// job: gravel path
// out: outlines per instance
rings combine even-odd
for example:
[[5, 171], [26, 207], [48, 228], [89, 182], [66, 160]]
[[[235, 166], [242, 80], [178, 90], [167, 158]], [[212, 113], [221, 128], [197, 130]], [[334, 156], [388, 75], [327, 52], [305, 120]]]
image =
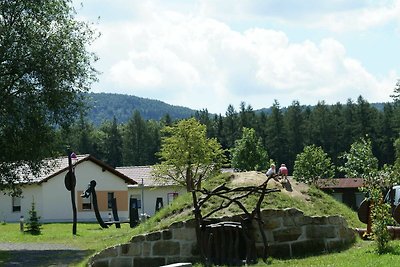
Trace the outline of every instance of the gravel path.
[[0, 262], [0, 266], [10, 267], [13, 266], [66, 266], [81, 261], [84, 257], [88, 255], [88, 251], [84, 251], [77, 248], [72, 247], [60, 244], [32, 243], [0, 243], [0, 251], [7, 251], [11, 258], [5, 263]]

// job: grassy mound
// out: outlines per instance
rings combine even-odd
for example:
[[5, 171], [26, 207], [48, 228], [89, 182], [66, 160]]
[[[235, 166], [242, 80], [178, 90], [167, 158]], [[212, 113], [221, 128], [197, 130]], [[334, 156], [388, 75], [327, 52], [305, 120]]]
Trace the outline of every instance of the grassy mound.
[[[359, 221], [356, 213], [345, 205], [337, 201], [329, 195], [314, 187], [303, 184], [290, 179], [291, 190], [284, 189], [280, 184], [273, 181], [269, 183], [268, 188], [278, 188], [282, 191], [266, 195], [261, 209], [276, 209], [295, 208], [303, 211], [305, 215], [314, 216], [321, 216], [340, 215], [344, 217], [348, 223], [350, 227], [363, 227], [363, 224]], [[146, 222], [133, 229], [133, 235], [164, 229], [174, 222], [193, 218], [191, 193], [179, 196], [171, 205], [164, 208]], [[248, 185], [258, 185], [264, 182], [266, 177], [263, 173], [250, 172], [236, 174], [224, 173], [215, 177], [211, 180], [204, 183], [204, 188], [211, 189], [224, 183], [229, 187], [243, 186]], [[241, 213], [240, 208], [234, 204], [228, 208], [215, 214], [216, 217]], [[257, 195], [252, 195], [242, 201], [243, 205], [250, 210], [254, 208], [258, 199]], [[217, 198], [211, 198], [203, 209], [204, 214], [221, 204], [221, 200]]]

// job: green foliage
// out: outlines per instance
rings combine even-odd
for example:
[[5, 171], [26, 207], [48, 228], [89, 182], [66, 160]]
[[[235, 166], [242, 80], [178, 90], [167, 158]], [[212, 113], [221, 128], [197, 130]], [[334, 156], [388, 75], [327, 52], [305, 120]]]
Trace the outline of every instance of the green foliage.
[[15, 191], [15, 181], [21, 182], [21, 179], [27, 179], [21, 173], [20, 166], [24, 165], [31, 169], [35, 174], [42, 168], [41, 160], [52, 155], [56, 149], [54, 130], [61, 125], [69, 124], [83, 108], [84, 100], [81, 93], [88, 91], [97, 73], [92, 65], [97, 59], [95, 55], [88, 52], [87, 48], [95, 38], [95, 32], [91, 30], [89, 24], [74, 18], [75, 13], [70, 0], [44, 0], [42, 1], [0, 1], [0, 104], [1, 108], [0, 117], [0, 146], [4, 152], [0, 154], [0, 191]]
[[324, 152], [322, 148], [314, 145], [310, 145], [305, 147], [302, 153], [298, 154], [295, 161], [293, 175], [296, 180], [310, 184], [314, 183], [318, 178], [332, 178], [334, 174], [334, 167], [328, 155]]
[[261, 138], [257, 138], [256, 133], [254, 129], [243, 127], [243, 135], [241, 139], [235, 141], [235, 147], [231, 151], [232, 159], [231, 163], [233, 168], [237, 169], [241, 171], [248, 171], [255, 170], [257, 171], [266, 169], [268, 165], [268, 155], [266, 150], [262, 146]]
[[26, 232], [27, 232], [33, 235], [37, 235], [41, 234], [41, 231], [42, 225], [40, 221], [40, 216], [38, 216], [35, 206], [35, 202], [33, 200], [32, 202], [31, 209], [29, 212], [29, 217], [27, 223], [26, 222], [27, 228]]
[[376, 189], [370, 191], [370, 195], [372, 200], [372, 207], [371, 211], [372, 215], [372, 230], [373, 238], [376, 244], [376, 250], [378, 254], [381, 254], [387, 252], [389, 242], [391, 238], [387, 228], [388, 225], [394, 224], [394, 220], [391, 214], [391, 208], [390, 204], [384, 202], [381, 190], [378, 188], [374, 188]]
[[358, 141], [357, 141], [352, 144], [349, 152], [344, 154], [343, 157], [346, 161], [344, 166], [340, 169], [345, 172], [347, 177], [360, 177], [364, 178], [364, 186], [361, 191], [364, 191], [371, 201], [372, 234], [376, 244], [376, 251], [381, 254], [387, 251], [390, 236], [387, 229], [387, 226], [394, 223], [391, 213], [391, 206], [383, 201], [384, 196], [381, 191], [385, 188], [390, 188], [399, 180], [398, 176], [394, 174], [393, 170], [390, 166], [385, 165], [382, 170], [378, 171], [378, 160], [373, 156], [371, 142], [372, 141], [362, 138]]
[[178, 122], [175, 126], [170, 127], [168, 126], [163, 129], [164, 137], [162, 138], [161, 149], [158, 154], [162, 162], [154, 166], [154, 175], [160, 179], [165, 180], [172, 180], [179, 184], [186, 186], [188, 192], [195, 188], [201, 186], [201, 181], [210, 178], [220, 171], [222, 165], [225, 160], [224, 152], [216, 139], [208, 139], [206, 136], [206, 127], [193, 118]]
[[372, 152], [371, 140], [367, 139], [361, 137], [360, 140], [355, 142], [352, 144], [349, 152], [343, 154], [342, 159], [343, 157], [346, 161], [343, 167], [338, 168], [345, 173], [346, 177], [353, 178], [366, 178], [375, 177], [378, 169], [378, 161]]

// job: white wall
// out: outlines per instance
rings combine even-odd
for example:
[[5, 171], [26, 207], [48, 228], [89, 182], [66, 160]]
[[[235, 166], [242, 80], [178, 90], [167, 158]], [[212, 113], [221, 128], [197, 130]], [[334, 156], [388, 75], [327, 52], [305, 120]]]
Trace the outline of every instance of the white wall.
[[[21, 212], [12, 212], [12, 198], [8, 196], [0, 195], [0, 222], [4, 219], [8, 222], [18, 221], [21, 215], [28, 217], [28, 213], [31, 207], [32, 197], [34, 197], [38, 214], [41, 218], [41, 222], [72, 222], [72, 216], [71, 193], [65, 188], [64, 179], [66, 172], [63, 172], [43, 183], [39, 185], [35, 184], [26, 186], [23, 190], [23, 197], [21, 201]], [[124, 180], [107, 171], [103, 171], [100, 166], [90, 161], [85, 161], [76, 166], [75, 173], [77, 179], [75, 191], [84, 191], [92, 179], [97, 181], [96, 191], [127, 191], [127, 185]], [[94, 211], [88, 211], [78, 212], [77, 217], [78, 221], [96, 221]], [[119, 216], [121, 220], [125, 220], [129, 218], [129, 214], [126, 210], [125, 212], [119, 212]], [[101, 212], [102, 220], [108, 220], [108, 214], [112, 210], [105, 212]], [[80, 196], [76, 194], [75, 198], [77, 203]], [[127, 206], [129, 199], [126, 199]]]
[[29, 212], [32, 206], [32, 201], [36, 202], [35, 203], [35, 209], [39, 215], [37, 216], [42, 216], [43, 212], [43, 203], [41, 191], [42, 190], [41, 186], [37, 185], [30, 185], [23, 188], [24, 195], [21, 198], [21, 211], [13, 212], [12, 209], [12, 197], [5, 195], [0, 195], [0, 221], [13, 222], [19, 221], [20, 217], [24, 216], [25, 219], [29, 217]]
[[[145, 213], [151, 216], [154, 215], [156, 206], [156, 200], [158, 197], [162, 197], [164, 206], [168, 205], [167, 194], [176, 192], [180, 195], [186, 193], [186, 189], [182, 187], [172, 186], [149, 187], [145, 186], [143, 191], [144, 207], [144, 211], [142, 202], [142, 209], [139, 209], [139, 214]], [[137, 195], [141, 197], [142, 195], [142, 189], [140, 185], [136, 186], [130, 186], [128, 192], [129, 198], [133, 195]]]
[[[64, 183], [65, 172], [64, 172], [51, 179], [47, 182], [42, 184], [43, 188], [44, 218], [53, 221], [72, 221], [71, 192], [66, 190]], [[90, 161], [85, 161], [76, 166], [75, 172], [76, 180], [76, 191], [85, 191], [91, 180], [95, 180], [97, 184], [96, 187], [96, 191], [127, 191], [127, 184], [122, 179], [107, 171], [103, 171], [101, 167]], [[90, 211], [77, 212], [78, 221], [96, 221], [94, 211]], [[119, 212], [120, 219], [124, 220], [128, 218], [128, 212]], [[102, 220], [108, 220], [108, 213], [112, 211], [105, 212], [101, 212]], [[76, 203], [78, 202], [77, 199], [81, 197], [76, 194]]]

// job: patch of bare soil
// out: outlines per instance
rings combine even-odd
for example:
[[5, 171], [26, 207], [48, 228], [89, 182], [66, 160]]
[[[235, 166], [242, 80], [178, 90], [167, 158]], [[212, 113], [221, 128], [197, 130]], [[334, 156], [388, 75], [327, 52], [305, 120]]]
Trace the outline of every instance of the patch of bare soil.
[[[281, 192], [285, 193], [291, 196], [291, 197], [295, 197], [300, 198], [304, 200], [310, 200], [307, 194], [308, 188], [309, 188], [307, 184], [298, 182], [293, 179], [294, 178], [289, 176], [288, 179], [289, 183], [282, 184], [281, 182], [276, 181], [272, 178], [268, 183], [268, 188], [276, 188], [281, 189]], [[235, 172], [231, 181], [232, 186], [249, 186], [253, 185], [258, 186], [265, 182], [267, 178], [265, 174], [261, 172], [250, 171], [248, 172]]]

